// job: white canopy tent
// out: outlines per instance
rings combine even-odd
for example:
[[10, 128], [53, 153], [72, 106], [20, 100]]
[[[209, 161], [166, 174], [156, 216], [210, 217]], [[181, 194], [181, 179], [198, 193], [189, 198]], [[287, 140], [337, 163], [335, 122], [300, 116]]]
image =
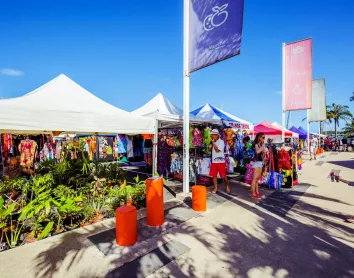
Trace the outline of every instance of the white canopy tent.
[[89, 92], [63, 74], [60, 75], [37, 89], [21, 97], [0, 100], [0, 133], [27, 134], [36, 134], [57, 132], [59, 131], [67, 133], [134, 134], [140, 134], [144, 133], [151, 134], [155, 132], [155, 123], [152, 119], [138, 116], [118, 108], [100, 99]]
[[[155, 126], [156, 128], [155, 133], [158, 134], [158, 128], [173, 126], [183, 126], [183, 110], [174, 104], [166, 97], [160, 93], [153, 98], [141, 107], [131, 112], [131, 113], [136, 115], [150, 117], [156, 122]], [[157, 171], [157, 136], [154, 136], [154, 148], [153, 152], [154, 164], [153, 170], [155, 174]], [[202, 122], [196, 117], [190, 114], [190, 122], [195, 123]]]
[[[160, 125], [166, 125], [170, 124], [183, 123], [183, 110], [174, 104], [166, 97], [160, 93], [153, 98], [141, 107], [133, 111], [132, 110], [132, 114], [149, 117], [154, 119], [158, 121]], [[201, 122], [198, 118], [190, 114], [190, 122]]]

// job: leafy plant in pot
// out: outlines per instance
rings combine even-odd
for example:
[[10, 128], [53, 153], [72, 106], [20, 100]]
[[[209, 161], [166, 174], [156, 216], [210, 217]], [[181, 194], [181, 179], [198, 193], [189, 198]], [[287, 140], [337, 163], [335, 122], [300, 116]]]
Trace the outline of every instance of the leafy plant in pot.
[[77, 205], [82, 202], [82, 200], [81, 196], [75, 197], [67, 197], [63, 196], [60, 200], [60, 204], [57, 209], [58, 211], [58, 219], [57, 230], [60, 229], [60, 225], [61, 219], [64, 219], [63, 223], [66, 230], [72, 230], [78, 227], [79, 216], [82, 210], [82, 206]]
[[[15, 208], [15, 203], [10, 204], [8, 207], [5, 207], [5, 201], [1, 196], [0, 199], [0, 227], [1, 233], [0, 240], [0, 244], [2, 243], [4, 236], [5, 235], [6, 235], [8, 223], [10, 222], [10, 229], [11, 231], [13, 226], [12, 223], [11, 214]], [[10, 243], [9, 246], [10, 247], [11, 247]]]
[[92, 222], [95, 223], [100, 221], [104, 218], [103, 211], [103, 202], [101, 200], [97, 199], [95, 202], [95, 199], [92, 203], [92, 207], [94, 210], [95, 214], [93, 218], [92, 217]]
[[[49, 217], [51, 215], [53, 207], [61, 205], [51, 196], [52, 189], [47, 189], [47, 185], [45, 185], [40, 188], [35, 189], [36, 198], [34, 199], [23, 208], [19, 217], [18, 220], [21, 221], [28, 219], [30, 219], [31, 232], [26, 236], [26, 242], [32, 242], [47, 237], [51, 231], [54, 225], [54, 221]], [[45, 224], [45, 226], [42, 225]]]
[[95, 209], [88, 203], [84, 203], [82, 209], [82, 214], [83, 218], [80, 222], [80, 226], [82, 227], [87, 226], [91, 224], [92, 224], [92, 218], [95, 213]]

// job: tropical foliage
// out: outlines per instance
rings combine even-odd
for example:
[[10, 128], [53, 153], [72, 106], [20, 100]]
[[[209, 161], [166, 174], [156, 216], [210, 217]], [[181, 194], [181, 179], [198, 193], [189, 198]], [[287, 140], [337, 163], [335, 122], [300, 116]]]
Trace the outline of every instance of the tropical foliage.
[[0, 246], [6, 245], [6, 248], [13, 248], [20, 245], [42, 239], [52, 235], [100, 221], [105, 217], [112, 217], [117, 207], [129, 203], [139, 208], [145, 206], [145, 181], [140, 181], [137, 177], [131, 185], [127, 185], [125, 172], [119, 167], [118, 163], [108, 163], [98, 162], [91, 164], [84, 157], [75, 161], [63, 159], [59, 164], [52, 160], [46, 161], [40, 164], [36, 173], [31, 180], [20, 179], [8, 181], [0, 181]]
[[346, 123], [345, 127], [343, 129], [346, 135], [349, 136], [353, 136], [354, 134], [354, 119], [352, 119], [351, 122]]
[[353, 118], [353, 116], [349, 110], [349, 107], [345, 105], [339, 105], [334, 103], [331, 105], [327, 105], [327, 119], [330, 123], [334, 122], [335, 136], [336, 138], [337, 136], [337, 129], [339, 126], [339, 121], [342, 120], [346, 121], [347, 122], [351, 121]]

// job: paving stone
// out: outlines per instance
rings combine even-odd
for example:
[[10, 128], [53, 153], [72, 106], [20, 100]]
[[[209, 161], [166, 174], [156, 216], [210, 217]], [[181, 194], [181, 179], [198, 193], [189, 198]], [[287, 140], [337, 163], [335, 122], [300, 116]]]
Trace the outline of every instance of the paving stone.
[[106, 278], [117, 278], [121, 277], [128, 278], [142, 278], [147, 276], [153, 273], [165, 265], [172, 261], [176, 259], [180, 256], [190, 251], [190, 249], [186, 246], [176, 241], [171, 241], [153, 250], [145, 255], [138, 258], [116, 269], [111, 270], [107, 275]]

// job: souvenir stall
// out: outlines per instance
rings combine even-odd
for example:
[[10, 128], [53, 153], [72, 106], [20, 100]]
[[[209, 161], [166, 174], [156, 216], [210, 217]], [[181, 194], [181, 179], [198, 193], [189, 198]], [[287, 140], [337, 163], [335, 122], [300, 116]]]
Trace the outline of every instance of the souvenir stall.
[[292, 126], [289, 130], [299, 135], [299, 146], [300, 150], [301, 150], [306, 147], [306, 145], [307, 133], [302, 131], [301, 131], [294, 126]]
[[[299, 149], [292, 147], [280, 147], [276, 145], [271, 143], [266, 145], [268, 150], [264, 157], [263, 164], [262, 174], [259, 183], [266, 185], [270, 188], [277, 189], [286, 188], [290, 188], [298, 184], [298, 171], [302, 169], [302, 155]], [[246, 165], [247, 169], [245, 177], [245, 183], [251, 184], [253, 177], [253, 169], [251, 163]]]
[[[160, 130], [164, 128], [177, 129], [182, 130], [183, 120], [183, 110], [174, 104], [166, 97], [160, 93], [139, 108], [130, 113], [137, 115], [151, 118], [155, 121], [156, 125], [156, 129], [154, 134], [158, 134]], [[162, 146], [162, 150], [160, 150], [158, 155], [158, 148], [160, 147], [159, 140], [159, 136], [149, 136], [143, 135], [144, 140], [143, 155], [145, 159], [149, 161], [154, 160], [153, 169], [153, 173], [158, 173], [161, 168], [161, 165], [158, 165], [158, 156], [160, 156], [164, 146]], [[196, 116], [190, 115], [190, 122], [193, 124], [197, 124], [201, 122]], [[164, 165], [164, 162], [161, 163]], [[170, 145], [172, 144], [170, 141]]]
[[[155, 131], [155, 122], [151, 119], [138, 116], [117, 108], [96, 97], [66, 76], [62, 74], [35, 90], [21, 97], [0, 100], [0, 134], [8, 136], [21, 135], [25, 143], [21, 144], [21, 151], [25, 151], [25, 155], [20, 154], [27, 159], [31, 157], [30, 161], [32, 164], [33, 154], [37, 152], [39, 157], [42, 150], [43, 156], [53, 156], [54, 152], [53, 139], [48, 139], [48, 134], [57, 136], [61, 133], [84, 134], [153, 134]], [[4, 147], [3, 151], [4, 157], [8, 157], [11, 147]], [[6, 141], [9, 137], [4, 138], [2, 135], [2, 145], [7, 145]], [[37, 136], [44, 139], [32, 140]], [[92, 144], [92, 152], [94, 153], [93, 142]], [[16, 141], [15, 147], [19, 145]], [[105, 146], [105, 141], [101, 143]], [[56, 141], [63, 141], [59, 139]]]
[[[265, 134], [266, 140], [266, 141], [270, 140], [274, 143], [278, 144], [282, 143], [282, 129], [279, 127], [272, 125], [266, 121], [264, 121], [254, 127], [255, 134], [261, 132]], [[290, 131], [285, 131], [285, 136], [286, 142], [290, 143], [291, 142], [293, 137], [293, 133]]]
[[243, 165], [244, 149], [244, 138], [253, 131], [253, 125], [249, 122], [235, 116], [214, 106], [210, 104], [206, 104], [192, 111], [191, 113], [200, 119], [206, 122], [217, 125], [223, 127], [223, 130], [221, 130], [222, 137], [225, 137], [225, 142], [227, 156], [235, 160], [235, 166], [239, 166]]

